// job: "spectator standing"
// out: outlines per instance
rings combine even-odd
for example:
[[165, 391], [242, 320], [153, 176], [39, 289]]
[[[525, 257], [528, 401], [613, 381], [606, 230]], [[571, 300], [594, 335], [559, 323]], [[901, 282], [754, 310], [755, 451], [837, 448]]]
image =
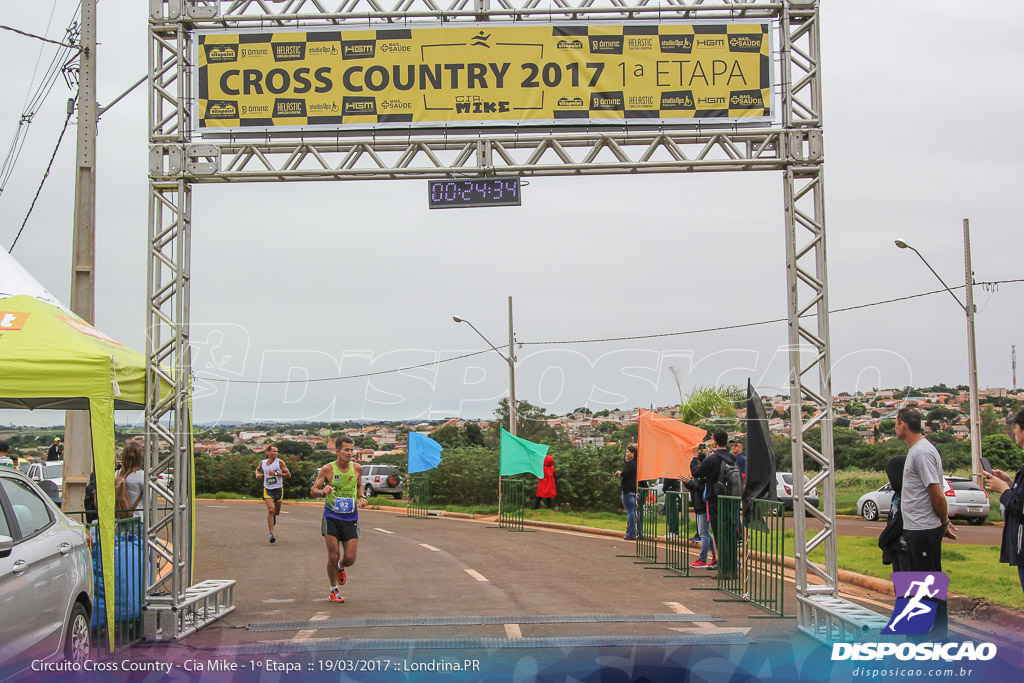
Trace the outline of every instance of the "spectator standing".
[[743, 445], [741, 439], [735, 438], [730, 441], [730, 449], [733, 456], [735, 457], [737, 466], [743, 476], [744, 483], [746, 480], [746, 458], [743, 452]]
[[[701, 547], [698, 559], [689, 565], [693, 568], [701, 568], [717, 565], [716, 555], [710, 532], [707, 511], [707, 504], [704, 497], [705, 493], [705, 479], [684, 475], [681, 480], [689, 491], [697, 522], [697, 537], [689, 539], [700, 541]], [[691, 473], [696, 472], [707, 456], [706, 445], [702, 443], [693, 448], [694, 456], [691, 461], [690, 466]]]
[[882, 552], [882, 565], [892, 565], [893, 572], [909, 571], [907, 544], [903, 536], [903, 519], [900, 510], [902, 496], [903, 474], [907, 455], [899, 455], [891, 458], [886, 464], [885, 469], [893, 495], [890, 510], [885, 528], [879, 537], [878, 544]]
[[63, 446], [60, 437], [54, 437], [53, 442], [49, 448], [47, 454], [46, 461], [54, 461], [62, 459], [63, 451]]
[[14, 464], [10, 466], [17, 470], [17, 456], [12, 456], [10, 452], [10, 444], [6, 441], [0, 441], [0, 458], [10, 458]]
[[666, 530], [666, 539], [678, 539], [680, 518], [682, 503], [682, 481], [680, 477], [664, 477], [663, 490], [665, 494]]
[[635, 540], [637, 536], [636, 520], [637, 472], [637, 446], [630, 444], [627, 448], [623, 468], [615, 473], [621, 480], [620, 486], [622, 503], [627, 515], [627, 524], [624, 539], [629, 540]]
[[[899, 410], [895, 424], [896, 436], [909, 447], [904, 468], [901, 506], [904, 528], [904, 537], [907, 543], [909, 571], [928, 572], [941, 572], [941, 553], [943, 537], [956, 540], [955, 527], [949, 523], [947, 505], [943, 490], [943, 473], [941, 457], [937, 450], [923, 435], [921, 415], [916, 409], [906, 407]], [[929, 600], [936, 603], [936, 616], [932, 635], [936, 638], [945, 638], [948, 626], [946, 600]]]
[[[735, 465], [737, 459], [727, 450], [728, 434], [723, 430], [716, 430], [713, 435], [714, 449], [698, 467], [692, 476], [703, 478], [705, 482], [705, 496], [711, 533], [716, 547], [719, 551], [719, 559], [722, 563], [722, 578], [731, 578], [734, 574], [736, 567], [736, 553], [735, 542], [723, 544], [719, 535], [720, 531], [718, 520], [718, 504], [719, 492], [716, 486], [719, 480], [721, 469], [724, 465]], [[708, 563], [706, 568], [711, 570], [718, 569], [718, 563]]]
[[125, 478], [125, 487], [128, 499], [132, 501], [128, 509], [132, 510], [135, 518], [142, 519], [142, 511], [140, 506], [145, 488], [145, 479], [142, 467], [143, 463], [143, 450], [141, 444], [135, 441], [130, 441], [125, 446], [122, 453], [122, 466], [119, 475]]
[[544, 478], [538, 481], [534, 506], [534, 509], [538, 509], [542, 501], [549, 509], [553, 509], [553, 500], [556, 495], [556, 486], [554, 460], [550, 454], [545, 457], [543, 468]]
[[[1021, 467], [1012, 481], [1006, 473], [997, 469], [991, 473], [985, 472], [985, 488], [1000, 494], [1000, 506], [1004, 520], [999, 561], [1017, 567], [1022, 590], [1024, 591], [1024, 519], [1024, 467]], [[1015, 442], [1024, 449], [1024, 408], [1007, 421], [1012, 425]]]

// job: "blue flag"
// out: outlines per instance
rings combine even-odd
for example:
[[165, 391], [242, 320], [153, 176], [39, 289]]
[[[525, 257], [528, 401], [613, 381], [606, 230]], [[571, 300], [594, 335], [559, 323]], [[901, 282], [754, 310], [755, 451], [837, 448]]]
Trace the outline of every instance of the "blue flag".
[[408, 434], [408, 473], [412, 474], [436, 468], [442, 460], [440, 454], [443, 449], [439, 443], [424, 435], [411, 430]]

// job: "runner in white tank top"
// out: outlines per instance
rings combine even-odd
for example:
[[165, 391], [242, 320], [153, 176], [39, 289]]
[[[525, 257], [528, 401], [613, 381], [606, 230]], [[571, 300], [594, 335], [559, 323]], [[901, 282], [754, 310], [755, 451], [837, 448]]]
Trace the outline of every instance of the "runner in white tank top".
[[267, 457], [259, 463], [255, 471], [256, 479], [263, 479], [263, 498], [267, 508], [267, 517], [269, 532], [269, 542], [272, 544], [276, 542], [276, 538], [274, 534], [277, 516], [279, 515], [283, 498], [283, 478], [290, 478], [291, 474], [284, 462], [277, 457], [278, 451], [275, 446], [270, 445], [264, 450]]

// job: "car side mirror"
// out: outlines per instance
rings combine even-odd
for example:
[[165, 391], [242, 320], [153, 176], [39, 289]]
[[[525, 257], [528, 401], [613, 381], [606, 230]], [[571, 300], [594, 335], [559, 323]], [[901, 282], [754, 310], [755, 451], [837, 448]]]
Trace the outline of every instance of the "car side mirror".
[[9, 556], [13, 550], [14, 544], [13, 538], [6, 536], [0, 535], [0, 558], [5, 558]]

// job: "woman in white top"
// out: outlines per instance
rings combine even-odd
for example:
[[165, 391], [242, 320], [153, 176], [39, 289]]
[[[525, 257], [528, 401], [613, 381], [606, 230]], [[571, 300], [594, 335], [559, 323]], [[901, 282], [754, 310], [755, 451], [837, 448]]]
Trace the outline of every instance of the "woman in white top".
[[256, 479], [263, 479], [263, 498], [267, 508], [267, 519], [269, 531], [269, 542], [272, 544], [276, 542], [276, 538], [274, 534], [277, 516], [279, 515], [283, 498], [283, 478], [290, 478], [291, 474], [284, 462], [277, 457], [278, 449], [272, 445], [268, 445], [265, 450], [267, 457], [258, 464], [255, 471]]
[[140, 443], [132, 441], [126, 444], [122, 453], [122, 468], [121, 473], [125, 480], [125, 487], [128, 498], [133, 504], [131, 509], [135, 510], [132, 516], [142, 519], [142, 496], [145, 489], [145, 479], [142, 467], [143, 463], [143, 451]]

